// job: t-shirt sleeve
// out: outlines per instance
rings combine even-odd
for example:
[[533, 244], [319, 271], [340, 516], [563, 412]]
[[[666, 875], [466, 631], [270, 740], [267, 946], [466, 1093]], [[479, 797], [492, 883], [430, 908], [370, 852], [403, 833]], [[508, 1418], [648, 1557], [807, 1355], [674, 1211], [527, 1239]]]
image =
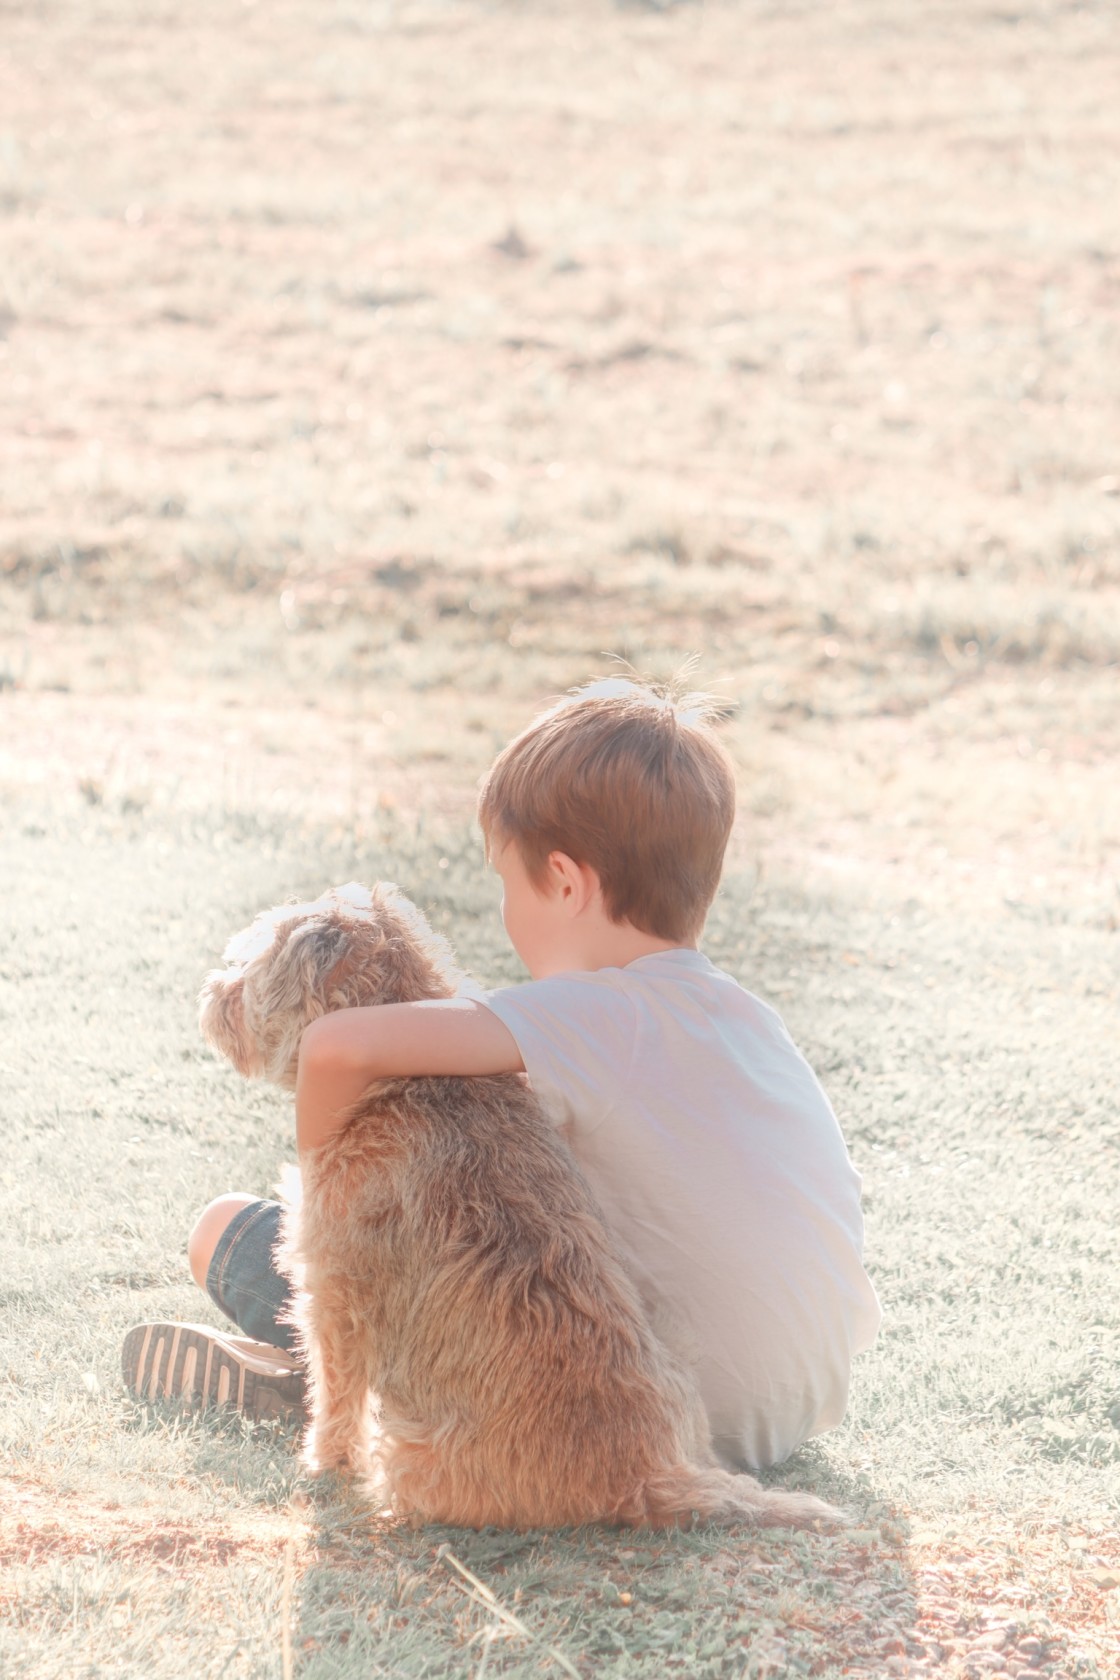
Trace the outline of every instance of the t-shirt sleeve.
[[578, 1132], [594, 1129], [612, 1109], [632, 1064], [637, 1033], [637, 1012], [633, 1002], [608, 979], [611, 970], [597, 973], [561, 975], [483, 994], [481, 1001], [503, 1022], [517, 1043], [531, 1085], [549, 1118], [562, 1130]]

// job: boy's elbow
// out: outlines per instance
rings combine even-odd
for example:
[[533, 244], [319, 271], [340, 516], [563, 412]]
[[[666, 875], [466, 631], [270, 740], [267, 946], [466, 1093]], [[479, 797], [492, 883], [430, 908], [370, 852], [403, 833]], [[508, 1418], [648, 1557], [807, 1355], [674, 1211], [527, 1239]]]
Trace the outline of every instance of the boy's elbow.
[[344, 1072], [353, 1059], [352, 1035], [347, 1032], [343, 1012], [331, 1012], [309, 1023], [301, 1035], [298, 1056], [298, 1066], [300, 1076], [317, 1078], [335, 1072]]
[[299, 1052], [299, 1067], [302, 1073], [329, 1082], [336, 1078], [346, 1080], [358, 1076], [374, 1078], [393, 1072], [390, 1038], [375, 1006], [329, 1012], [308, 1024], [301, 1037]]
[[330, 1016], [326, 1015], [310, 1022], [304, 1029], [299, 1041], [298, 1054], [298, 1063], [301, 1074], [321, 1068], [330, 1058], [330, 1034], [329, 1030]]

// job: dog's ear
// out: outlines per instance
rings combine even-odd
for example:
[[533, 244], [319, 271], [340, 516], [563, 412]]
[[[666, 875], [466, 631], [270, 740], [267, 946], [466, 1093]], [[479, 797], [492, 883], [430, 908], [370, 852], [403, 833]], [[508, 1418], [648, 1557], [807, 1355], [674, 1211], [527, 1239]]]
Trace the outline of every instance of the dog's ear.
[[238, 1072], [246, 1076], [256, 1076], [264, 1072], [259, 1044], [246, 1028], [243, 993], [244, 975], [242, 970], [214, 969], [206, 978], [199, 996], [199, 1023], [204, 1039], [217, 1051], [228, 1059]]
[[341, 914], [321, 911], [276, 932], [276, 948], [261, 981], [261, 989], [254, 1003], [264, 1020], [283, 1018], [298, 1019], [305, 1025], [330, 1009], [330, 980], [351, 945], [354, 935], [353, 923]]

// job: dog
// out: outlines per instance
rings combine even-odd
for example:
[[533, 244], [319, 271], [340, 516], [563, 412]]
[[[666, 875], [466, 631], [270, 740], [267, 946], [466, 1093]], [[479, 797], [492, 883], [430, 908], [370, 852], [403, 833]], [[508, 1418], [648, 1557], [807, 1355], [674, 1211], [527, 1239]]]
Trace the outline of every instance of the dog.
[[[309, 1469], [357, 1473], [398, 1516], [465, 1527], [552, 1528], [594, 1523], [656, 1527], [712, 1522], [809, 1526], [841, 1515], [810, 1495], [764, 1490], [753, 1477], [723, 1469], [713, 1454], [705, 1411], [691, 1376], [655, 1336], [581, 1171], [520, 1074], [400, 1079], [373, 1082], [334, 1137], [303, 1161], [301, 1187], [288, 1187], [280, 1263], [294, 1288], [293, 1316], [309, 1376], [310, 1420], [303, 1451]], [[294, 1089], [301, 1032], [310, 1021], [333, 1009], [448, 996], [468, 986], [446, 944], [395, 886], [349, 884], [311, 902], [271, 909], [231, 941], [200, 995], [200, 1021], [204, 1037], [240, 1071]]]

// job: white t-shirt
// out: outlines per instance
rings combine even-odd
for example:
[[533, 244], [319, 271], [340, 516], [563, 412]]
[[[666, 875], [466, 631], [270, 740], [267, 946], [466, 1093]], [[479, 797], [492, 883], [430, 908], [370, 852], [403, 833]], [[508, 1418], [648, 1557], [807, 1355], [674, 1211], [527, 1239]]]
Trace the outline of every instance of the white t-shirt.
[[487, 993], [483, 1000], [516, 1039], [531, 1084], [581, 1164], [664, 1341], [694, 1369], [720, 1456], [740, 1466], [759, 1468], [781, 1461], [805, 1439], [840, 1422], [845, 1410], [851, 1357], [874, 1341], [881, 1310], [863, 1266], [859, 1181], [828, 1099], [777, 1013], [695, 950], [675, 949], [595, 972], [574, 972]]

